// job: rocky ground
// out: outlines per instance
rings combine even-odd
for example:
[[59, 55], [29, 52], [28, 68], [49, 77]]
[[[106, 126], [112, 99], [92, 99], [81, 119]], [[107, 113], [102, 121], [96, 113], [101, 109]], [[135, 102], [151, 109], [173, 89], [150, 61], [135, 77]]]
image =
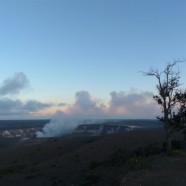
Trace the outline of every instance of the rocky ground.
[[103, 186], [107, 185], [114, 186], [157, 186], [161, 185], [166, 186], [171, 186], [175, 185], [182, 186], [186, 186], [186, 156], [185, 152], [182, 148], [184, 144], [177, 139], [174, 143], [174, 152], [171, 157], [167, 157], [164, 151], [164, 133], [161, 131], [149, 131], [137, 131], [113, 134], [99, 137], [86, 137], [78, 138], [70, 137], [60, 138], [40, 139], [24, 140], [4, 139], [0, 143], [0, 185], [12, 186], [17, 185], [22, 186], [40, 186], [44, 185], [49, 186], [54, 186], [58, 185], [65, 186]]

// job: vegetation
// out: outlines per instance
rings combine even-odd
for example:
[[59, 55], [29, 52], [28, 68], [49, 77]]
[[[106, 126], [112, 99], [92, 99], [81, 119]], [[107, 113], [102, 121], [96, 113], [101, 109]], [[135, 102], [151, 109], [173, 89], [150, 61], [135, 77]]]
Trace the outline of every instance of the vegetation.
[[162, 110], [163, 116], [158, 116], [157, 118], [161, 121], [163, 122], [164, 127], [166, 134], [167, 149], [167, 153], [170, 155], [172, 152], [172, 134], [177, 131], [182, 129], [184, 125], [186, 117], [186, 91], [184, 91], [180, 90], [180, 85], [181, 85], [179, 81], [180, 79], [180, 74], [179, 70], [175, 71], [174, 70], [173, 68], [181, 61], [175, 61], [172, 63], [167, 64], [167, 65], [163, 71], [156, 70], [152, 69], [151, 68], [149, 72], [142, 72], [147, 76], [154, 76], [157, 80], [158, 82], [157, 86], [158, 94], [153, 96], [154, 100], [160, 105]]

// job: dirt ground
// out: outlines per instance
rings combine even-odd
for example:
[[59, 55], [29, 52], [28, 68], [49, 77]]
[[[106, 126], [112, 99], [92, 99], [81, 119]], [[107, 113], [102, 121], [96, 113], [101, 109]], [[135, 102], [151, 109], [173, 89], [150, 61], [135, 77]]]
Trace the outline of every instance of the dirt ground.
[[97, 186], [107, 185], [114, 186], [165, 186], [186, 186], [186, 155], [184, 149], [178, 145], [180, 149], [174, 150], [174, 154], [170, 157], [166, 156], [163, 146], [164, 138], [164, 133], [161, 131], [135, 131], [133, 132], [120, 133], [94, 138], [74, 138], [70, 137], [62, 138], [40, 139], [35, 139], [24, 141], [6, 141], [7, 145], [7, 148], [0, 144], [4, 148], [0, 149], [0, 185], [11, 186], [17, 185], [38, 186], [46, 185], [47, 186], [54, 186], [58, 185], [63, 186]]

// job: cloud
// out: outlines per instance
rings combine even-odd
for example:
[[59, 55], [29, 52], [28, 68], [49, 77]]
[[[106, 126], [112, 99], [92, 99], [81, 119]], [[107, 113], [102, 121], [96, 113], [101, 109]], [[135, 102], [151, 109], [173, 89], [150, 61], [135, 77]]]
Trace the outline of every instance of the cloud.
[[70, 105], [66, 104], [61, 104], [45, 103], [35, 100], [29, 100], [24, 102], [18, 99], [14, 100], [6, 97], [0, 99], [0, 116], [10, 116], [25, 117], [29, 116], [30, 117], [39, 116], [40, 112], [46, 109], [54, 108], [59, 109], [59, 105], [64, 106], [62, 114], [59, 111], [55, 113], [64, 119], [73, 119], [77, 120], [90, 119], [99, 119], [116, 118], [120, 119], [125, 118], [153, 118], [160, 113], [160, 109], [153, 99], [153, 93], [148, 91], [144, 92], [138, 92], [138, 93], [127, 91], [122, 91], [118, 92], [114, 91], [110, 93], [110, 99], [108, 103], [104, 103], [93, 98], [88, 91], [78, 91], [75, 95], [75, 99], [74, 103]]
[[117, 119], [126, 118], [152, 118], [155, 112], [156, 107], [152, 99], [152, 92], [131, 93], [122, 91], [118, 92], [114, 91], [110, 93], [111, 99], [107, 107], [105, 104], [104, 104], [93, 99], [88, 91], [80, 91], [75, 94], [75, 102], [65, 111], [67, 112], [61, 111], [56, 111], [51, 121], [43, 127], [42, 131], [37, 132], [37, 137], [49, 137], [60, 136], [68, 133], [72, 131], [80, 124], [84, 123], [86, 121], [83, 119], [89, 119], [89, 124], [91, 121], [94, 123], [99, 121], [97, 119], [119, 118]]
[[3, 83], [0, 87], [0, 95], [15, 95], [21, 93], [19, 92], [29, 86], [29, 81], [27, 77], [23, 72], [18, 72], [20, 73], [16, 73], [12, 78], [9, 78], [3, 81]]
[[74, 106], [84, 111], [87, 110], [91, 109], [96, 107], [96, 103], [93, 101], [92, 100], [90, 95], [89, 92], [85, 91], [79, 91], [81, 92], [77, 92], [75, 96], [76, 96], [76, 100]]
[[24, 103], [23, 109], [24, 109], [29, 112], [35, 112], [39, 110], [40, 110], [53, 106], [53, 104], [49, 103], [42, 103], [38, 101], [34, 100], [29, 100], [31, 101], [27, 101], [25, 105]]
[[8, 98], [2, 98], [4, 99], [0, 99], [0, 116], [20, 116], [18, 117], [32, 116], [32, 113], [53, 106], [53, 104], [47, 103], [43, 103], [35, 100], [31, 100], [26, 102], [22, 102], [21, 100], [15, 100]]
[[54, 107], [51, 109], [59, 109], [59, 107], [62, 107], [66, 118], [87, 119], [95, 119], [118, 118], [152, 118], [156, 116], [160, 112], [158, 105], [152, 100], [153, 93], [148, 91], [144, 92], [138, 92], [133, 89], [130, 91], [119, 91], [121, 92], [114, 91], [110, 93], [110, 99], [108, 103], [104, 103], [93, 98], [88, 91], [80, 91], [76, 92], [75, 96], [75, 100], [73, 104], [59, 103], [60, 104], [45, 103], [35, 100], [29, 100], [25, 102], [18, 100], [8, 99], [8, 96], [16, 95], [26, 88], [30, 85], [29, 81], [27, 77], [23, 72], [18, 72], [14, 76], [3, 81], [2, 85], [0, 87], [0, 93], [1, 97], [0, 102], [0, 115], [14, 115], [21, 116], [19, 115], [31, 116], [31, 114], [41, 114], [42, 111], [46, 111], [48, 107], [51, 113], [50, 107]]
[[93, 100], [89, 92], [87, 91], [80, 91], [75, 94], [75, 100], [74, 104], [70, 106], [67, 112], [70, 115], [74, 117], [80, 117], [85, 119], [86, 118], [99, 118], [103, 116], [104, 111], [103, 107], [103, 103], [100, 103], [95, 100]]
[[58, 103], [57, 106], [66, 106], [66, 103], [65, 103], [61, 102], [63, 103]]
[[159, 108], [158, 106], [153, 99], [153, 93], [148, 91], [144, 92], [140, 92], [122, 91], [118, 92], [114, 91], [110, 93], [111, 98], [108, 104], [105, 104], [92, 98], [92, 97], [88, 91], [80, 91], [75, 94], [75, 102], [67, 109], [66, 114], [72, 117], [77, 117], [93, 119], [94, 117], [95, 119], [108, 118], [152, 118], [159, 114]]
[[84, 118], [92, 119], [115, 118], [153, 118], [160, 113], [160, 109], [153, 99], [153, 93], [148, 91], [141, 92], [125, 91], [118, 91], [120, 92], [115, 91], [111, 92], [110, 95], [111, 96], [109, 102], [105, 104], [105, 103], [96, 100], [92, 98], [92, 97], [88, 91], [78, 91], [75, 95], [75, 102], [71, 105], [68, 108], [65, 113], [67, 115], [70, 117], [79, 118]]
[[118, 92], [114, 91], [110, 93], [111, 97], [111, 99], [109, 105], [109, 113], [117, 116], [121, 115], [120, 116], [135, 118], [151, 118], [155, 116], [155, 114], [157, 114], [159, 108], [152, 98], [153, 97], [153, 93], [148, 91], [139, 93], [134, 93], [122, 91]]
[[3, 115], [16, 115], [25, 114], [25, 111], [23, 114], [22, 103], [20, 100], [14, 100], [7, 98], [3, 99], [1, 99], [0, 102], [1, 107], [0, 112], [1, 117]]
[[40, 131], [36, 133], [37, 137], [49, 137], [60, 136], [68, 133], [75, 129], [78, 125], [84, 123], [85, 120], [88, 119], [99, 119], [103, 117], [104, 117], [104, 112], [103, 108], [104, 108], [102, 103], [100, 103], [93, 99], [88, 91], [78, 91], [75, 95], [75, 102], [71, 105], [68, 108], [65, 112], [57, 110], [53, 116], [51, 121], [43, 127], [42, 131]]

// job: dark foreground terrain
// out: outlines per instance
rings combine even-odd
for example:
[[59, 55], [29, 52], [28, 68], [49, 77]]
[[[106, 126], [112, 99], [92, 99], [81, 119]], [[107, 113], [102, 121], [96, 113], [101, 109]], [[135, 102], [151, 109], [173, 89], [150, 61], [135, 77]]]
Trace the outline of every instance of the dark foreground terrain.
[[32, 186], [55, 186], [59, 185], [64, 186], [119, 186], [176, 186], [186, 186], [186, 158], [184, 149], [179, 149], [184, 147], [184, 142], [183, 144], [178, 141], [174, 141], [174, 146], [179, 150], [174, 150], [174, 155], [170, 157], [166, 156], [163, 148], [164, 134], [162, 131], [145, 131], [135, 131], [122, 133], [118, 133], [99, 137], [87, 137], [75, 138], [69, 137], [61, 138], [35, 139], [23, 141], [12, 139], [3, 139], [0, 143], [0, 185], [5, 186], [23, 185]]

